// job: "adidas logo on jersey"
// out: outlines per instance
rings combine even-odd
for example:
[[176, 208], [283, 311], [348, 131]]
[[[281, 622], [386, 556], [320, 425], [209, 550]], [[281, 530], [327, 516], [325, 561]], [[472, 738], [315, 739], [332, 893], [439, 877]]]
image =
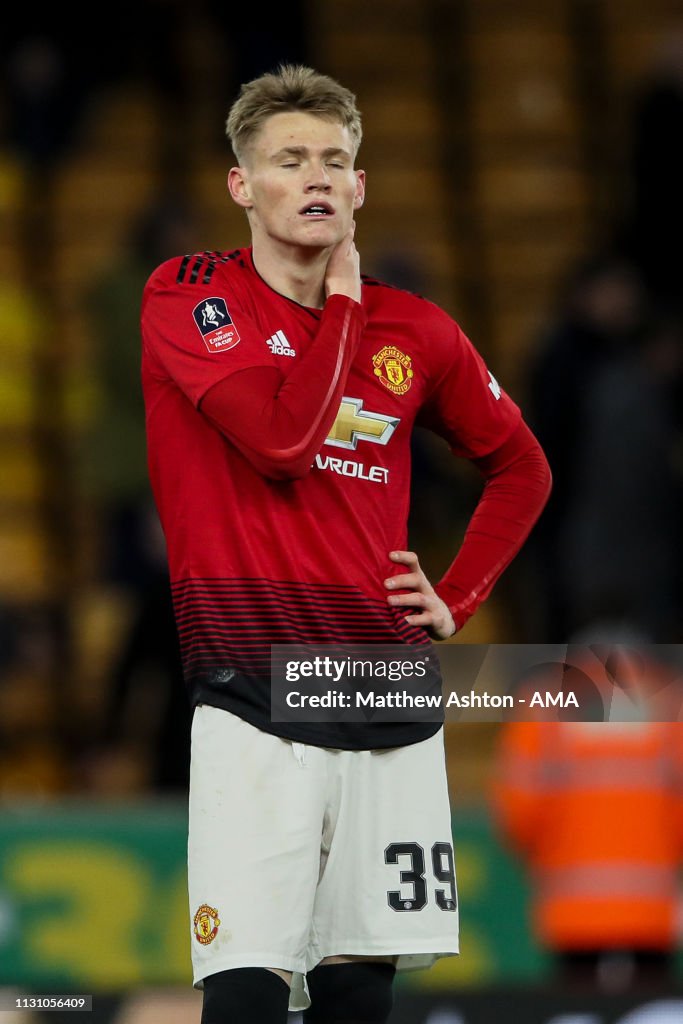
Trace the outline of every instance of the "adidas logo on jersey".
[[271, 337], [267, 339], [267, 344], [274, 355], [281, 355], [293, 357], [296, 355], [296, 351], [291, 347], [289, 342], [282, 330], [277, 330]]

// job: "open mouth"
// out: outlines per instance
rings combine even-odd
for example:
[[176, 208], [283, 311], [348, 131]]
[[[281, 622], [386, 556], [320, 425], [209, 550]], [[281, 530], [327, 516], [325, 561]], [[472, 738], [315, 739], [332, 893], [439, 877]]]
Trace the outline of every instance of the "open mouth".
[[331, 216], [334, 212], [332, 208], [329, 204], [317, 202], [319, 203], [311, 203], [298, 212], [303, 215], [310, 217], [320, 217]]

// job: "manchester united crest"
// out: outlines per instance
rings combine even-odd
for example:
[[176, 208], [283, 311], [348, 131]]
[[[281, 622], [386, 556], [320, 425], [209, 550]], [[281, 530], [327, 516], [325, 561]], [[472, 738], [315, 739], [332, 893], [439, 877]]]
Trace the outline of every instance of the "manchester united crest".
[[194, 933], [197, 940], [201, 945], [208, 945], [214, 940], [221, 922], [220, 921], [217, 910], [206, 904], [202, 904], [198, 909], [194, 917]]
[[373, 357], [374, 373], [385, 387], [394, 393], [400, 395], [405, 394], [410, 388], [414, 374], [411, 364], [411, 357], [405, 354], [394, 346], [386, 346]]

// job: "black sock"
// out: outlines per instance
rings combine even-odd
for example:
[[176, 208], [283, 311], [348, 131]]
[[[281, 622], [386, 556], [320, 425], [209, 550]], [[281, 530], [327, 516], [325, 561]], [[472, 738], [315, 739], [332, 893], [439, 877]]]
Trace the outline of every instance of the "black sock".
[[305, 1024], [385, 1024], [391, 1011], [393, 999], [392, 986], [395, 970], [392, 964], [368, 961], [360, 961], [335, 964], [320, 965], [306, 975], [312, 1004], [303, 1017]]
[[204, 994], [201, 1024], [286, 1024], [288, 1016], [289, 986], [280, 976], [265, 968], [237, 968], [214, 974], [204, 979]]

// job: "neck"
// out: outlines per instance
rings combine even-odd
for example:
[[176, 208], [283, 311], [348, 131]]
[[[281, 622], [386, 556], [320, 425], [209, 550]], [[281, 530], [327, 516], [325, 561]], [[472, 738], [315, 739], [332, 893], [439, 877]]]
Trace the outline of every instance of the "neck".
[[325, 300], [324, 280], [329, 254], [329, 249], [296, 248], [285, 244], [273, 246], [272, 241], [265, 245], [255, 236], [252, 241], [252, 253], [254, 265], [259, 274], [269, 286], [279, 293], [301, 304], [314, 308], [323, 308]]

